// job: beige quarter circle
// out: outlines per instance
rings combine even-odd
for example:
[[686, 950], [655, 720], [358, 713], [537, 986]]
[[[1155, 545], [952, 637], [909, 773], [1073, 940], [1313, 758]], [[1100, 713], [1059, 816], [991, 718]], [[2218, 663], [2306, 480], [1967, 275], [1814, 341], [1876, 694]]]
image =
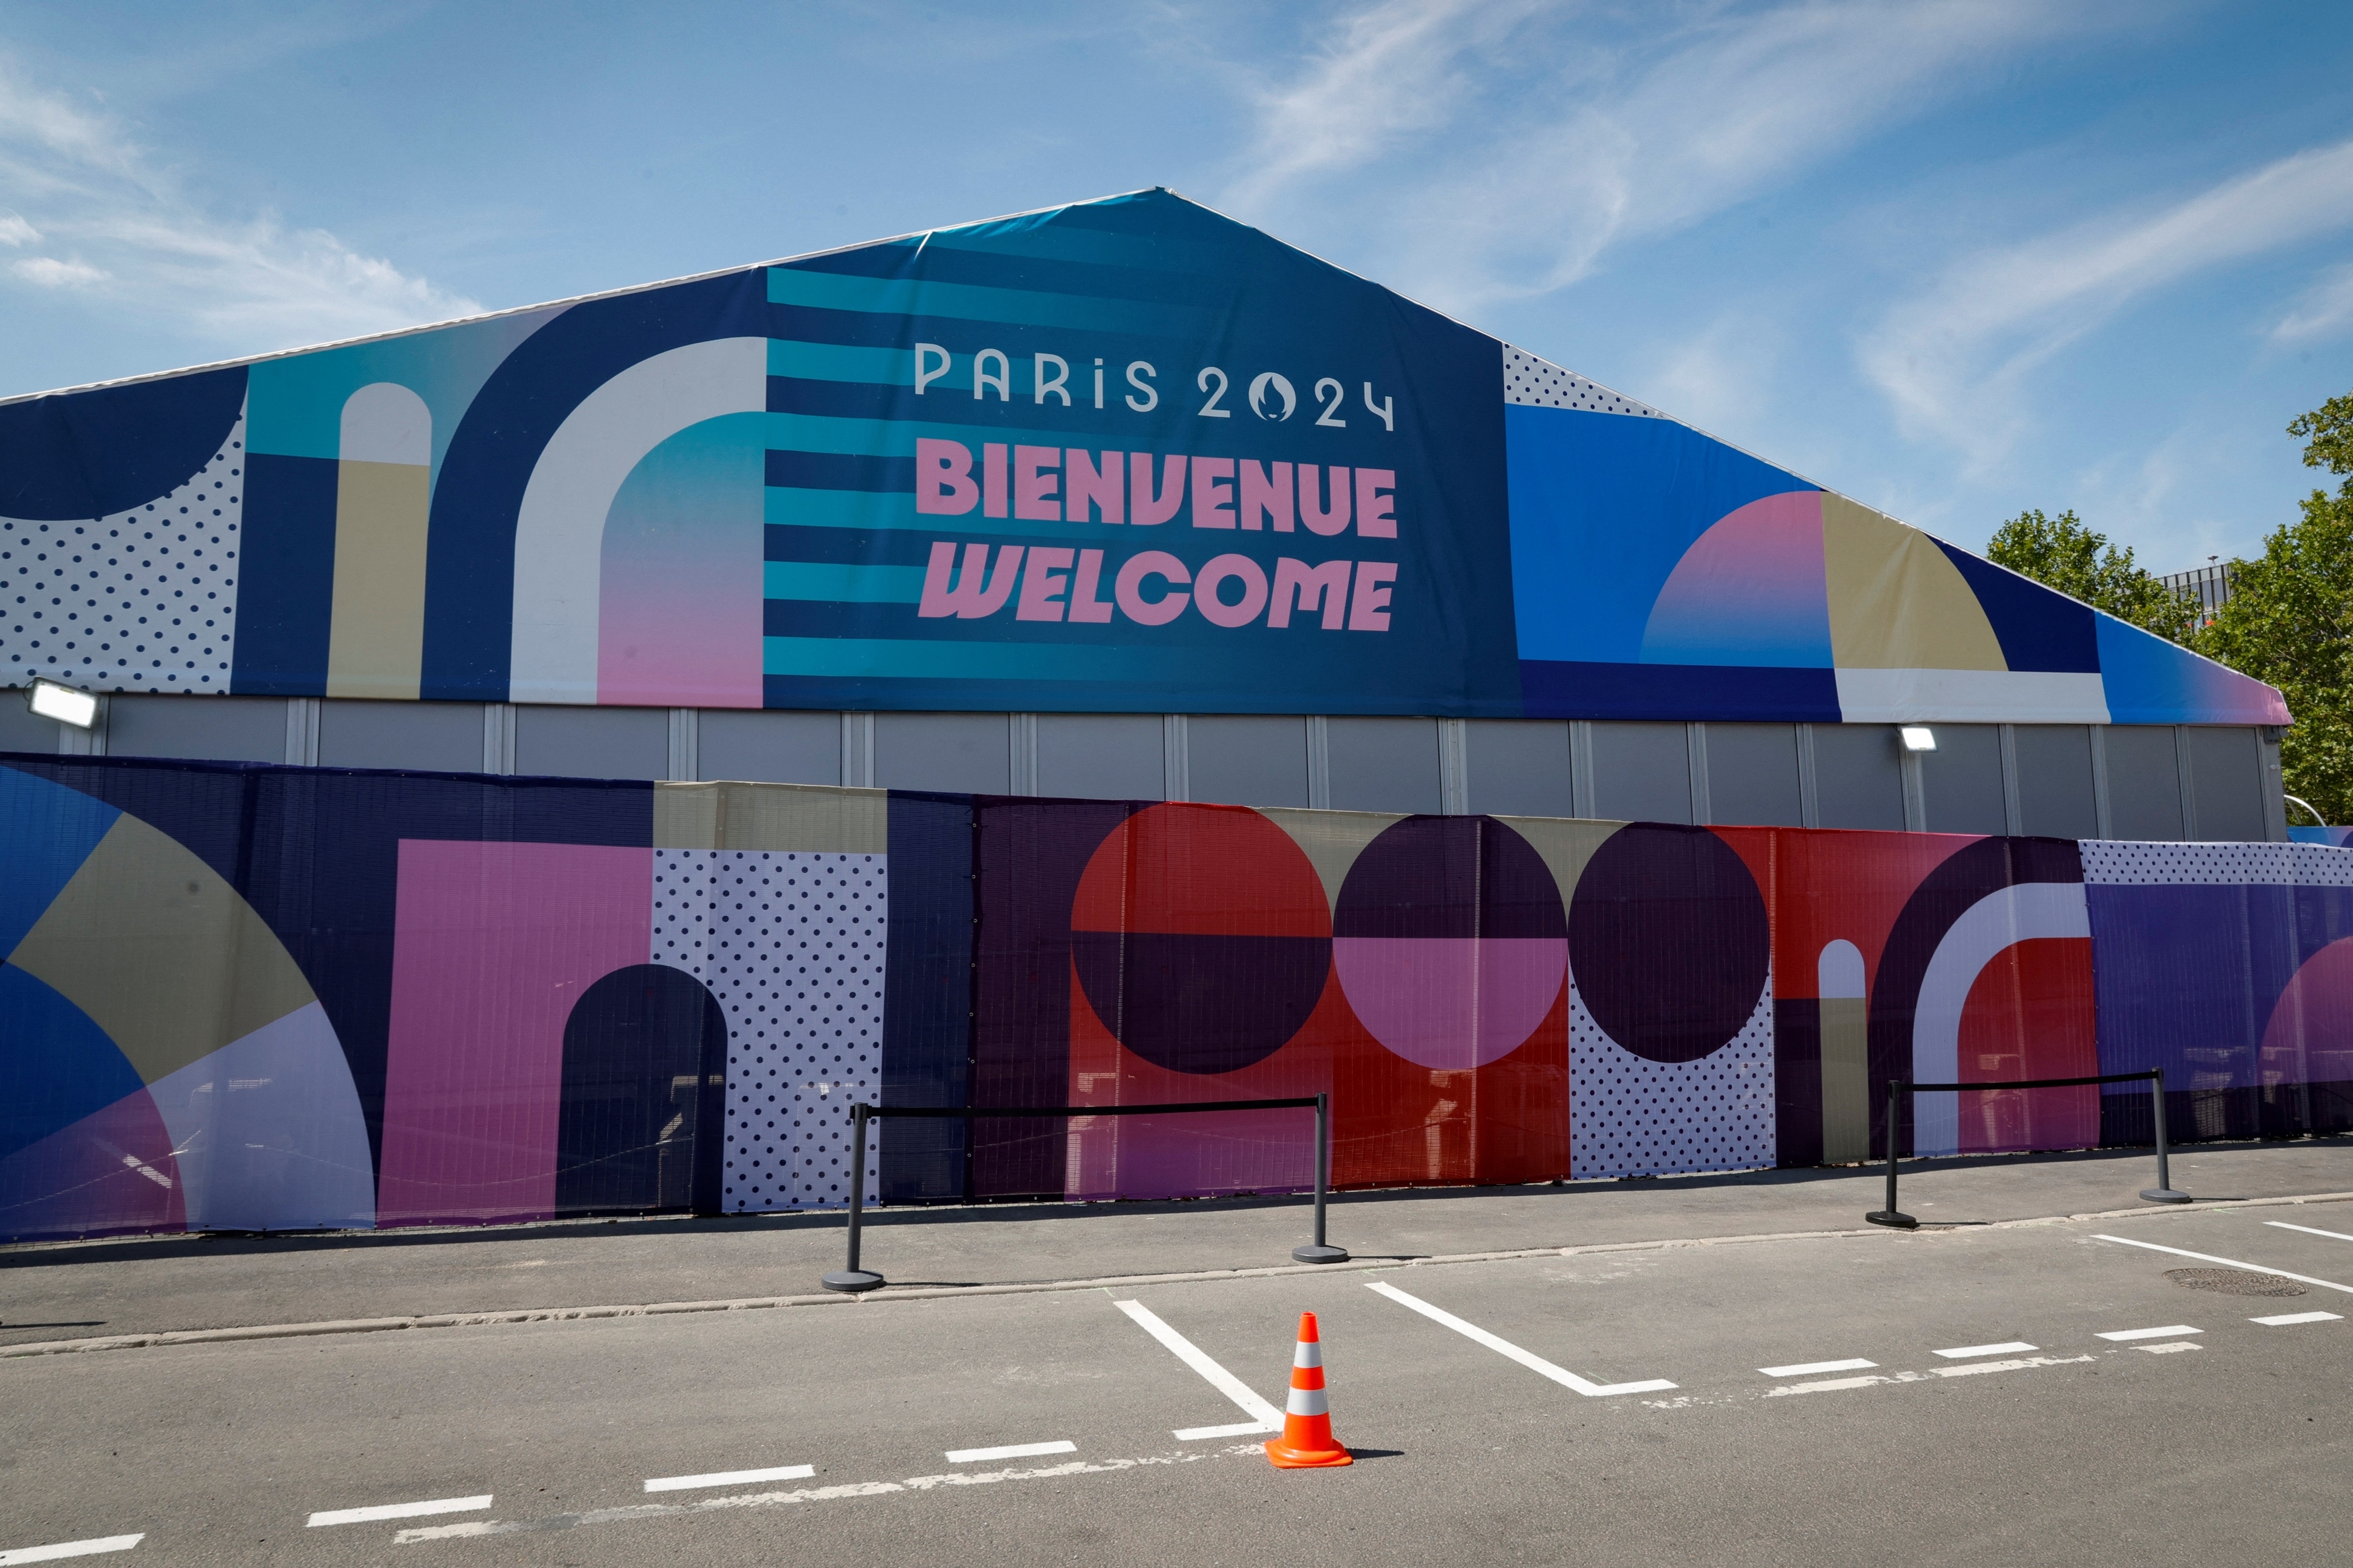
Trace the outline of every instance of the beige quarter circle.
[[1927, 535], [1831, 491], [1822, 494], [1824, 558], [1834, 665], [1841, 668], [1918, 668], [2004, 670], [2008, 668], [1996, 635], [1966, 580], [1935, 541]]
[[1336, 910], [1341, 889], [1356, 858], [1379, 834], [1402, 818], [1399, 815], [1314, 809], [1258, 807], [1258, 811], [1293, 839], [1316, 870], [1331, 909]]
[[317, 1000], [283, 943], [237, 892], [184, 845], [127, 813], [121, 816], [5, 961], [46, 983], [78, 1006], [112, 1038], [149, 1085], [223, 1047]]
[[1572, 900], [1585, 868], [1602, 845], [1626, 825], [1620, 822], [1595, 820], [1504, 816], [1496, 818], [1527, 839], [1553, 873], [1565, 912]]

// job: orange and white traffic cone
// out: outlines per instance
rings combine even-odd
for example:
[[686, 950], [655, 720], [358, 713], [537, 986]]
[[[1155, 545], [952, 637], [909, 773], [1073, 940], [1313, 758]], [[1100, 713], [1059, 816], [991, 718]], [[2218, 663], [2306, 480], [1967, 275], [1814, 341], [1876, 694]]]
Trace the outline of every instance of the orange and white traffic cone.
[[1352, 1465], [1354, 1457], [1332, 1436], [1317, 1323], [1314, 1312], [1302, 1312], [1282, 1435], [1264, 1444], [1269, 1458], [1276, 1468], [1322, 1468]]

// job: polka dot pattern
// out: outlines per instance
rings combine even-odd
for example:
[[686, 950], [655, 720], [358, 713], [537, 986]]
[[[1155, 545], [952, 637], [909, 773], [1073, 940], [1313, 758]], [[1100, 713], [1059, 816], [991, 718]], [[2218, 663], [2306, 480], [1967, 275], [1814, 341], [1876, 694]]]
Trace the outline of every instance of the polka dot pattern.
[[1618, 394], [1584, 376], [1567, 371], [1505, 343], [1503, 347], [1506, 404], [1574, 409], [1592, 412], [1664, 418], [1659, 411]]
[[213, 459], [171, 493], [121, 513], [86, 521], [37, 521], [0, 518], [0, 682], [23, 686], [37, 676], [90, 689], [129, 692], [225, 692], [229, 686], [243, 492], [245, 417], [241, 412]]
[[2353, 887], [2353, 849], [2299, 843], [2191, 843], [2086, 840], [2079, 844], [2085, 882], [2092, 885], [2250, 885]]
[[[881, 855], [661, 849], [655, 850], [652, 962], [685, 970], [705, 984], [725, 1010], [729, 1027], [723, 1207], [731, 1213], [848, 1206], [851, 1150], [849, 1104], [880, 1099], [886, 917], [886, 858]], [[866, 1182], [870, 1197], [879, 1190], [879, 1122], [869, 1128]]]
[[1747, 1022], [1733, 1038], [1707, 1057], [1683, 1063], [1659, 1063], [1636, 1055], [1612, 1041], [1589, 1015], [1572, 977], [1570, 988], [1570, 1174], [1577, 1178], [1713, 1172], [1772, 1166], [1777, 1157], [1772, 989], [1769, 976]]

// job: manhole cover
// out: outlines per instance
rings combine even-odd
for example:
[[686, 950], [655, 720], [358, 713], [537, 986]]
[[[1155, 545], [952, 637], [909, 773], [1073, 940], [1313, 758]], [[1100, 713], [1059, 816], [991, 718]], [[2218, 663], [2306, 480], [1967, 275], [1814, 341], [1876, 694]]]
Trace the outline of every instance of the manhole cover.
[[2307, 1294], [2306, 1287], [2283, 1276], [2241, 1269], [2200, 1268], [2166, 1270], [2166, 1277], [2177, 1284], [2190, 1289], [2244, 1297], [2289, 1297]]

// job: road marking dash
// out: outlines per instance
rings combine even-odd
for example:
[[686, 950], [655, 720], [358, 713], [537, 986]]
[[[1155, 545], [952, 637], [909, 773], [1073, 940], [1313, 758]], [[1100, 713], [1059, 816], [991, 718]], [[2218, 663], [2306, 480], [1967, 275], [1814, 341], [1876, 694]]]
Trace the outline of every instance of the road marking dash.
[[2086, 1363], [2094, 1360], [2093, 1356], [2086, 1354], [2072, 1357], [2034, 1356], [2012, 1360], [1972, 1363], [1963, 1365], [1931, 1369], [1932, 1374], [1942, 1379], [2068, 1364]]
[[2353, 1295], [2353, 1286], [2294, 1273], [2267, 1266], [2211, 1255], [2105, 1234], [2095, 1234], [2094, 1238], [2253, 1271], [2271, 1274]]
[[1873, 1375], [1792, 1384], [1769, 1391], [1767, 1397], [1825, 1392], [1842, 1391], [1870, 1387], [1898, 1381], [1888, 1376]]
[[788, 1490], [728, 1494], [693, 1501], [641, 1503], [530, 1520], [477, 1521], [400, 1530], [393, 1539], [396, 1546], [446, 1540], [563, 1531], [586, 1526], [883, 1497], [944, 1489], [1123, 1472], [1145, 1468], [1182, 1465], [1226, 1458], [1249, 1457], [1263, 1461], [1262, 1445], [1250, 1443], [1224, 1448], [1200, 1449], [1097, 1462], [1076, 1460], [1035, 1468], [953, 1472], [891, 1481], [866, 1481]]
[[812, 1465], [798, 1465], [645, 1479], [644, 1490], [649, 1493], [750, 1484], [761, 1482], [808, 1479], [816, 1473]]
[[2174, 1325], [2162, 1327], [2099, 1332], [2096, 1337], [2112, 1342], [2124, 1342], [2176, 1337], [2182, 1335], [2200, 1333], [2203, 1330], [2185, 1325]]
[[313, 1528], [489, 1509], [494, 1500], [491, 1495], [425, 1500], [313, 1512], [308, 1517], [307, 1527]]
[[1958, 1359], [2000, 1354], [2034, 1352], [2040, 1347], [2022, 1342], [2008, 1342], [1936, 1350], [1933, 1353], [1949, 1359]]
[[2194, 1342], [2178, 1341], [2169, 1342], [2137, 1345], [2131, 1348], [2148, 1353], [2164, 1354], [2201, 1350], [2201, 1346]]
[[2265, 1326], [2286, 1326], [2328, 1321], [2342, 1321], [2342, 1315], [2321, 1310], [2254, 1317], [2249, 1321]]
[[944, 1456], [948, 1462], [960, 1464], [1076, 1452], [1076, 1444], [1069, 1439], [949, 1451]]
[[137, 1546], [143, 1538], [144, 1532], [23, 1548], [0, 1550], [0, 1565], [24, 1564], [128, 1551]]
[[1176, 1430], [1173, 1435], [1180, 1442], [1279, 1431], [1283, 1427], [1283, 1414], [1221, 1366], [1137, 1300], [1117, 1300], [1113, 1304], [1250, 1417], [1251, 1422]]
[[1595, 1384], [1482, 1329], [1382, 1281], [1369, 1282], [1366, 1287], [1585, 1396], [1607, 1396], [1674, 1389], [1679, 1385], [1668, 1380], [1652, 1380], [1610, 1384]]
[[2341, 1233], [2281, 1222], [2263, 1222], [2271, 1226], [2329, 1238], [2353, 1242], [2353, 1236]]
[[1866, 1359], [1857, 1358], [1793, 1364], [1757, 1369], [1764, 1375], [1775, 1378], [1804, 1377], [1823, 1373], [1874, 1368], [1878, 1363]]

